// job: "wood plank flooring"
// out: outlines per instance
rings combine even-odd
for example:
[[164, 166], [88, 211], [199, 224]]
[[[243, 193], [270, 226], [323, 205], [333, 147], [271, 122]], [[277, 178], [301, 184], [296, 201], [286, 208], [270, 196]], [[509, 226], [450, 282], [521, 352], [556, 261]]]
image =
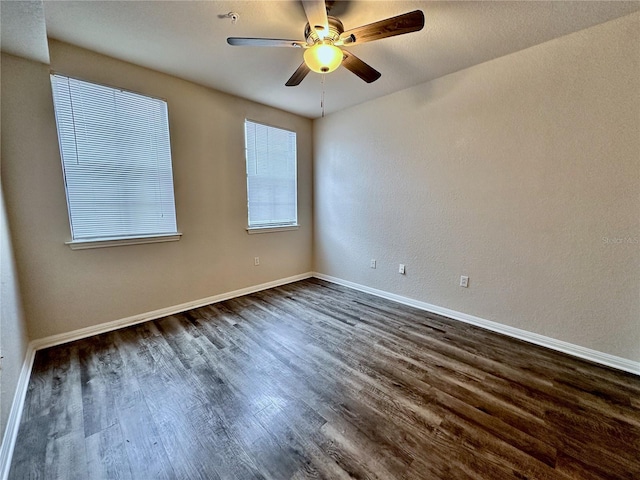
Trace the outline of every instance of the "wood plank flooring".
[[333, 284], [310, 279], [37, 352], [10, 473], [11, 479], [345, 479], [640, 479], [640, 377], [609, 369]]

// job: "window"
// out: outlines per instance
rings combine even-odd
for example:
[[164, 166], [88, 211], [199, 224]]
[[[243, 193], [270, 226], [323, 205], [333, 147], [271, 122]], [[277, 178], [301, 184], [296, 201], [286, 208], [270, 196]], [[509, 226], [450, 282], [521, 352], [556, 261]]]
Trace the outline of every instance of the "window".
[[261, 229], [291, 227], [297, 226], [296, 133], [294, 132], [245, 120], [246, 163], [247, 173], [248, 215], [248, 229]]
[[[55, 111], [72, 236], [71, 245], [78, 243], [93, 243], [98, 246], [105, 241], [140, 239], [148, 241], [165, 241], [178, 238], [175, 210], [167, 108], [165, 101], [135, 93], [53, 74], [51, 78]], [[134, 241], [121, 243], [141, 243]]]

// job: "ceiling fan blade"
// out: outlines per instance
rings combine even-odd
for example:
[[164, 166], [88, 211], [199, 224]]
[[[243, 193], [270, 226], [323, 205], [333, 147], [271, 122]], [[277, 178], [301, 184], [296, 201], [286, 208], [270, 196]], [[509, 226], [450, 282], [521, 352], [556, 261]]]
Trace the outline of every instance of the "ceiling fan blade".
[[285, 85], [289, 87], [292, 86], [298, 86], [311, 70], [309, 68], [304, 61], [288, 80]]
[[302, 47], [307, 45], [306, 41], [290, 40], [280, 39], [258, 38], [230, 37], [226, 39], [228, 44], [234, 46], [248, 46], [271, 47]]
[[421, 30], [424, 26], [425, 20], [423, 12], [419, 10], [396, 16], [367, 25], [359, 27], [343, 32], [340, 36], [339, 43], [347, 45], [359, 44], [385, 38], [404, 34]]
[[344, 56], [342, 64], [346, 68], [366, 82], [371, 83], [375, 81], [381, 77], [381, 73], [346, 50], [342, 49]]
[[324, 0], [301, 0], [310, 26], [316, 33], [321, 40], [329, 33], [329, 27], [326, 6]]

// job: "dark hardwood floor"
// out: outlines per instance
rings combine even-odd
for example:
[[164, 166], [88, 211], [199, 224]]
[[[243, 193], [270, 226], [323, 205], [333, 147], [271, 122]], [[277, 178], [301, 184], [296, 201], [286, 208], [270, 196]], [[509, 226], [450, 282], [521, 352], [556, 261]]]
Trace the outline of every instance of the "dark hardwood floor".
[[10, 474], [10, 479], [293, 479], [314, 478], [337, 479], [640, 479], [640, 378], [332, 284], [311, 279], [37, 352]]

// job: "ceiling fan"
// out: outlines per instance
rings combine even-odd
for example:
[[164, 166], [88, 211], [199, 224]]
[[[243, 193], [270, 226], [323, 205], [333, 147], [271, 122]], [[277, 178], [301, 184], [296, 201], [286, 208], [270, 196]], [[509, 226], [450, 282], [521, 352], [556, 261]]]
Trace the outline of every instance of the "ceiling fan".
[[367, 83], [375, 82], [382, 74], [345, 49], [346, 45], [353, 46], [372, 41], [418, 31], [424, 27], [424, 15], [421, 10], [417, 10], [345, 31], [342, 22], [337, 18], [327, 14], [335, 0], [305, 0], [301, 0], [308, 20], [304, 30], [304, 40], [292, 40], [263, 38], [227, 37], [228, 44], [234, 46], [293, 47], [304, 49], [303, 62], [288, 80], [286, 86], [298, 86], [309, 72], [330, 73], [342, 65]]

